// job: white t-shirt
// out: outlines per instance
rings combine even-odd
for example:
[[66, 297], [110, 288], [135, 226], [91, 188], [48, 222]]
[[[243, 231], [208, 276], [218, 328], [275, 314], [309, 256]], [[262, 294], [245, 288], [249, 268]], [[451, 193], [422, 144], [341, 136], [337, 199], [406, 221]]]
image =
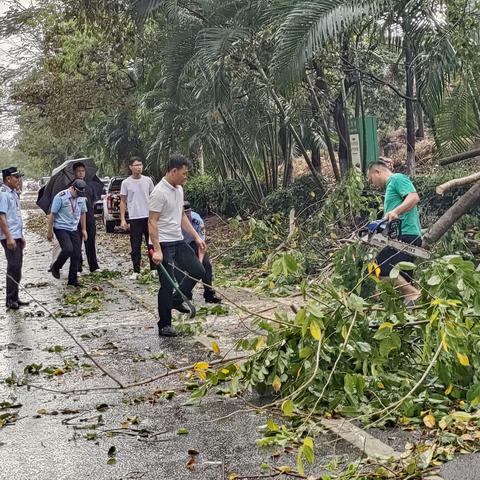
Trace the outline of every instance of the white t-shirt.
[[181, 226], [183, 211], [184, 195], [182, 186], [174, 187], [163, 178], [154, 189], [150, 196], [149, 205], [149, 210], [160, 214], [157, 224], [160, 242], [166, 242], [183, 241], [183, 236]]
[[120, 194], [126, 196], [127, 202], [129, 220], [130, 219], [148, 218], [149, 209], [148, 202], [150, 193], [154, 190], [154, 185], [150, 177], [142, 176], [138, 179], [136, 179], [131, 176], [122, 181]]

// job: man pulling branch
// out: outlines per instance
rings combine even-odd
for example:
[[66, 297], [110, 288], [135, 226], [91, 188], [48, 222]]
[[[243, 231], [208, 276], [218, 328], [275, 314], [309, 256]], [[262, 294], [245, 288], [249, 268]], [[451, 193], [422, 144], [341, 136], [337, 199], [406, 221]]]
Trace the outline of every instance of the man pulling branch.
[[[198, 248], [200, 254], [204, 255], [206, 248], [205, 241], [200, 237], [191, 224], [184, 211], [184, 195], [182, 186], [186, 181], [190, 164], [189, 160], [182, 155], [176, 154], [170, 157], [167, 167], [167, 173], [151, 193], [149, 203], [149, 230], [150, 240], [153, 247], [152, 261], [157, 265], [162, 264], [171, 279], [175, 277], [174, 265], [181, 271], [186, 271], [188, 275], [181, 274], [179, 280], [180, 289], [187, 299], [192, 299], [192, 290], [195, 284], [206, 275], [204, 268], [192, 248], [184, 241], [182, 229], [192, 236]], [[160, 336], [172, 337], [178, 335], [171, 325], [172, 317], [171, 312], [172, 308], [184, 313], [189, 312], [178, 293], [173, 294], [173, 287], [169, 279], [159, 267], [158, 271], [160, 284], [160, 288], [158, 293], [159, 331]]]

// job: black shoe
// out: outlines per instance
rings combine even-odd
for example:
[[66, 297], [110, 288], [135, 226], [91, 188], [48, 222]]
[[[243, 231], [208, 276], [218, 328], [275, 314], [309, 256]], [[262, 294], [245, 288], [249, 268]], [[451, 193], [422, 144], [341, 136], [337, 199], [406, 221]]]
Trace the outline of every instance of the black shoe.
[[67, 283], [67, 286], [71, 286], [77, 288], [81, 288], [84, 286], [81, 283], [77, 282], [75, 283]]
[[204, 296], [205, 301], [206, 303], [210, 303], [217, 304], [222, 303], [222, 299], [214, 294], [212, 295]]
[[7, 309], [18, 310], [20, 308], [18, 303], [14, 301], [10, 301], [6, 303], [6, 307]]
[[59, 279], [60, 279], [60, 271], [57, 269], [56, 269], [52, 266], [50, 270], [50, 271], [52, 274], [54, 278]]
[[178, 334], [173, 327], [169, 326], [164, 326], [166, 327], [159, 328], [159, 336], [170, 337], [174, 337], [178, 336]]
[[174, 309], [180, 312], [181, 313], [188, 314], [190, 313], [190, 309], [182, 302], [183, 303], [175, 303], [172, 305], [172, 309]]
[[24, 300], [17, 299], [16, 303], [17, 303], [19, 307], [26, 306], [28, 306], [30, 303], [30, 301], [22, 301]]

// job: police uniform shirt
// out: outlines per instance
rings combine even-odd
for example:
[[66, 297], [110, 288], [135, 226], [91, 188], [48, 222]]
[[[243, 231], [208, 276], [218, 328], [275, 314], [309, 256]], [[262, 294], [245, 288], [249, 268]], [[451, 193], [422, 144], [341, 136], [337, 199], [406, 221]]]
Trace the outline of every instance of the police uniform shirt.
[[[21, 214], [19, 196], [16, 190], [5, 185], [0, 188], [0, 214], [4, 214], [6, 217], [6, 221], [11, 235], [13, 239], [21, 239], [23, 236], [23, 222]], [[4, 232], [0, 230], [0, 240], [5, 240], [6, 238]]]
[[[197, 212], [191, 211], [191, 215], [190, 222], [194, 229], [200, 237], [201, 239], [205, 240], [205, 229], [204, 222], [202, 218]], [[193, 243], [194, 239], [189, 233], [182, 229], [183, 236], [186, 243], [188, 244]]]
[[85, 197], [73, 197], [69, 189], [67, 189], [58, 193], [54, 198], [51, 208], [51, 212], [54, 216], [54, 229], [73, 231], [77, 230], [81, 215], [83, 213], [87, 213], [87, 203]]

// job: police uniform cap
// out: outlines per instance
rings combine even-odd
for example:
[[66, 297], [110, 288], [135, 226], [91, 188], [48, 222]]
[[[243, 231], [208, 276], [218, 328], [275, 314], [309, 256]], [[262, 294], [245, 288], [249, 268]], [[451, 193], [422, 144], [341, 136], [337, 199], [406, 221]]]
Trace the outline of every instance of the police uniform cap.
[[13, 176], [20, 177], [24, 176], [24, 174], [18, 171], [17, 167], [9, 167], [5, 169], [2, 169], [2, 176], [4, 179], [8, 177], [9, 176]]
[[76, 179], [72, 184], [72, 187], [78, 192], [79, 196], [85, 196], [85, 190], [87, 185], [86, 182], [80, 179]]

